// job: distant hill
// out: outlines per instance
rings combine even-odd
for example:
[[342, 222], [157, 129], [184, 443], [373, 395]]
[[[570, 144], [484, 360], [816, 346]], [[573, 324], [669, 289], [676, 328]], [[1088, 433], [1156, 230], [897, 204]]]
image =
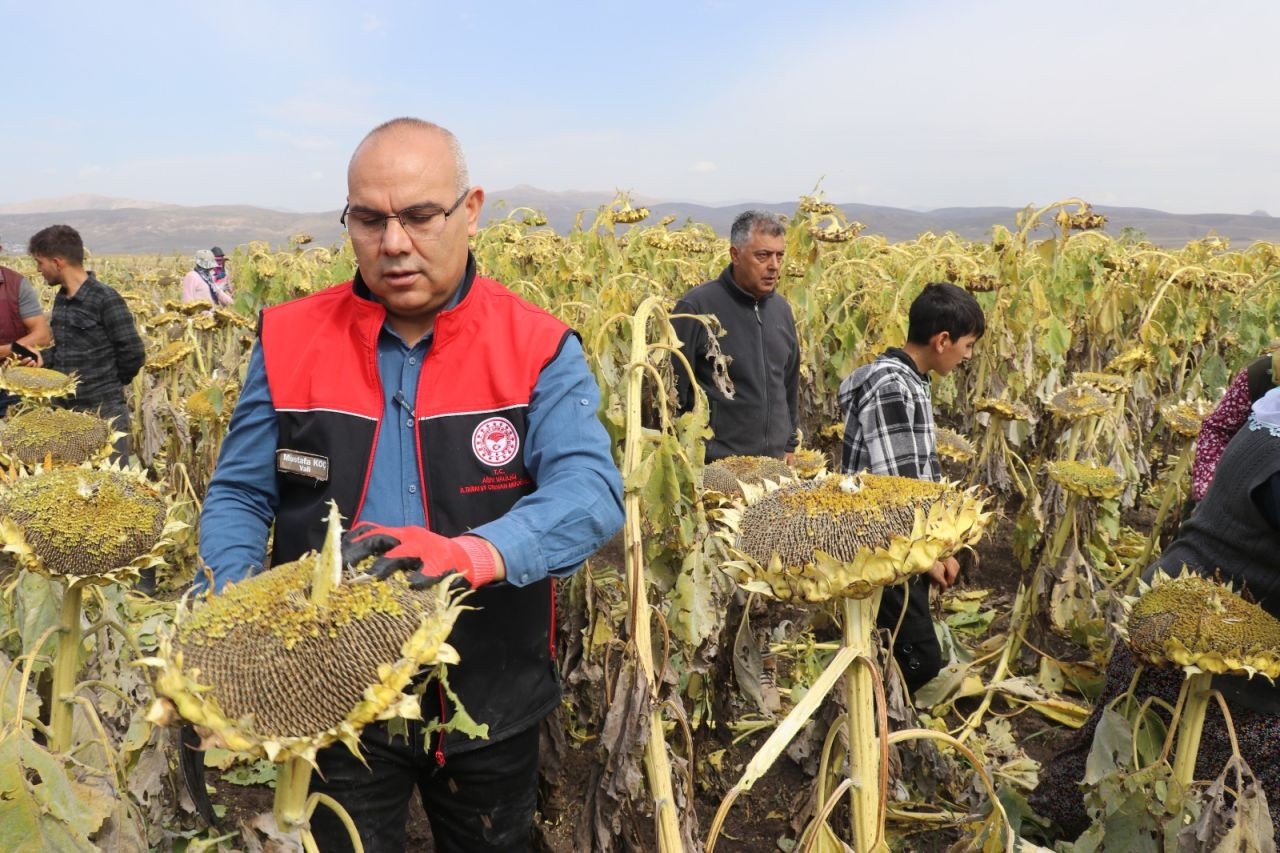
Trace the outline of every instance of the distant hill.
[[174, 207], [175, 205], [158, 202], [151, 202], [89, 194], [78, 194], [64, 197], [36, 199], [14, 204], [0, 205], [0, 214], [47, 213], [72, 211], [113, 210], [129, 208], [150, 209]]
[[[188, 207], [97, 196], [75, 196], [0, 206], [0, 240], [10, 253], [20, 253], [30, 235], [51, 223], [66, 222], [80, 230], [94, 253], [186, 253], [216, 245], [230, 250], [251, 240], [264, 240], [273, 245], [284, 245], [293, 234], [308, 233], [322, 246], [342, 239], [337, 210], [314, 213], [297, 213], [240, 205]], [[1109, 220], [1106, 230], [1114, 235], [1127, 227], [1138, 229], [1158, 245], [1176, 246], [1212, 233], [1229, 238], [1239, 247], [1260, 240], [1280, 242], [1280, 219], [1258, 211], [1252, 214], [1175, 214], [1135, 207], [1097, 207]], [[864, 223], [867, 233], [882, 234], [892, 241], [911, 239], [925, 232], [952, 232], [965, 239], [984, 240], [995, 223], [1013, 227], [1017, 207], [956, 207], [925, 211], [851, 203], [839, 205], [849, 218]], [[553, 192], [526, 185], [488, 193], [485, 220], [505, 217], [518, 207], [539, 209], [557, 231], [566, 232], [580, 215], [589, 226], [598, 207], [614, 199], [614, 191]], [[791, 215], [797, 202], [747, 203], [718, 206], [666, 201], [633, 194], [633, 203], [651, 208], [649, 223], [673, 214], [678, 224], [690, 219], [710, 225], [724, 235], [736, 214], [753, 207]]]

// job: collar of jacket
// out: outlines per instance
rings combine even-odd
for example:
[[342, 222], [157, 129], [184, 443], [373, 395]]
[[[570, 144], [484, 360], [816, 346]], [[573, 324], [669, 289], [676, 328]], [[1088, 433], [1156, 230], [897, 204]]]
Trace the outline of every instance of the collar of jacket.
[[728, 294], [737, 300], [746, 304], [754, 305], [763, 303], [772, 297], [777, 292], [775, 290], [758, 299], [745, 291], [737, 285], [732, 276], [732, 263], [726, 267], [717, 280]]
[[[376, 346], [376, 342], [386, 318], [386, 308], [376, 300], [357, 269], [351, 284], [352, 300], [355, 312], [354, 324], [360, 331], [360, 336], [367, 345]], [[433, 346], [438, 346], [442, 340], [447, 338], [456, 324], [455, 320], [473, 300], [469, 300], [476, 275], [476, 266], [474, 255], [468, 251], [467, 264], [461, 281], [447, 308], [443, 309], [437, 314], [432, 332]]]
[[929, 377], [927, 373], [922, 373], [912, 358], [903, 348], [895, 347], [890, 347], [884, 352], [884, 356], [901, 362], [911, 370], [914, 374], [927, 382]]

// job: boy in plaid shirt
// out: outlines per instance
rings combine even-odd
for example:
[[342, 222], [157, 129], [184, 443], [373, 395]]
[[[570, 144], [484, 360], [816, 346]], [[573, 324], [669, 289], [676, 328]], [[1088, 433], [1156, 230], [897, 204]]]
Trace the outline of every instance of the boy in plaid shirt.
[[[841, 464], [843, 472], [869, 471], [873, 473], [940, 481], [942, 474], [936, 448], [935, 427], [931, 403], [929, 371], [944, 375], [972, 356], [975, 343], [985, 332], [985, 317], [974, 296], [949, 282], [928, 284], [910, 306], [908, 339], [902, 348], [890, 348], [871, 363], [858, 368], [840, 384], [839, 401], [846, 418]], [[913, 692], [937, 675], [942, 665], [941, 651], [933, 626], [929, 603], [929, 584], [945, 589], [955, 581], [960, 567], [953, 556], [935, 564], [928, 573], [884, 590], [877, 625], [892, 630], [900, 624], [893, 651], [908, 687]]]

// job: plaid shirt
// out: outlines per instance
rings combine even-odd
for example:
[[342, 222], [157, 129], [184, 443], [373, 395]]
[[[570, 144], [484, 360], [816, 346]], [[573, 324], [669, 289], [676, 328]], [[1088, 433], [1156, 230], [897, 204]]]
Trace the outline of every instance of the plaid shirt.
[[103, 404], [123, 404], [123, 386], [129, 383], [142, 367], [145, 357], [144, 346], [128, 306], [115, 290], [99, 281], [91, 273], [73, 297], [68, 297], [64, 288], [59, 288], [50, 317], [55, 344], [41, 354], [45, 366], [68, 374], [75, 373], [79, 379], [75, 396], [62, 402], [72, 408], [91, 409]]
[[842, 470], [847, 473], [868, 470], [873, 473], [936, 481], [943, 479], [937, 452], [929, 379], [919, 372], [906, 352], [892, 347], [871, 363], [858, 368], [842, 382], [839, 391], [839, 401], [846, 418], [841, 464]]

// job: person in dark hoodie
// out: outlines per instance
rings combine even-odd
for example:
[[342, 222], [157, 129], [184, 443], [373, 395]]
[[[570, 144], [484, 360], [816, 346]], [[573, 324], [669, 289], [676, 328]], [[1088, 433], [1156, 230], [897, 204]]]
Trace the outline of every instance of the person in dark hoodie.
[[[675, 306], [675, 314], [713, 314], [726, 332], [718, 341], [720, 351], [729, 358], [727, 377], [717, 377], [717, 367], [706, 327], [700, 321], [687, 317], [672, 320], [685, 356], [694, 370], [693, 380], [706, 392], [710, 407], [710, 425], [714, 435], [706, 446], [706, 462], [733, 455], [755, 455], [790, 460], [798, 443], [797, 416], [800, 354], [794, 319], [789, 303], [777, 291], [785, 248], [785, 228], [776, 215], [750, 209], [737, 217], [730, 230], [730, 263], [717, 279], [698, 285], [683, 296]], [[676, 369], [681, 412], [693, 407], [695, 391], [686, 370]]]
[[[874, 361], [856, 369], [840, 384], [839, 399], [846, 421], [840, 469], [848, 473], [860, 471], [934, 481], [942, 480], [931, 400], [930, 371], [945, 375], [972, 356], [974, 346], [985, 330], [985, 317], [976, 299], [965, 290], [948, 282], [928, 284], [909, 308], [907, 341], [902, 348], [890, 347]], [[950, 587], [959, 573], [959, 564], [953, 556], [935, 564], [927, 573], [884, 591], [878, 617], [878, 626], [895, 631], [894, 656], [911, 693], [930, 680], [942, 669], [941, 649], [934, 630], [929, 604], [929, 584]]]

